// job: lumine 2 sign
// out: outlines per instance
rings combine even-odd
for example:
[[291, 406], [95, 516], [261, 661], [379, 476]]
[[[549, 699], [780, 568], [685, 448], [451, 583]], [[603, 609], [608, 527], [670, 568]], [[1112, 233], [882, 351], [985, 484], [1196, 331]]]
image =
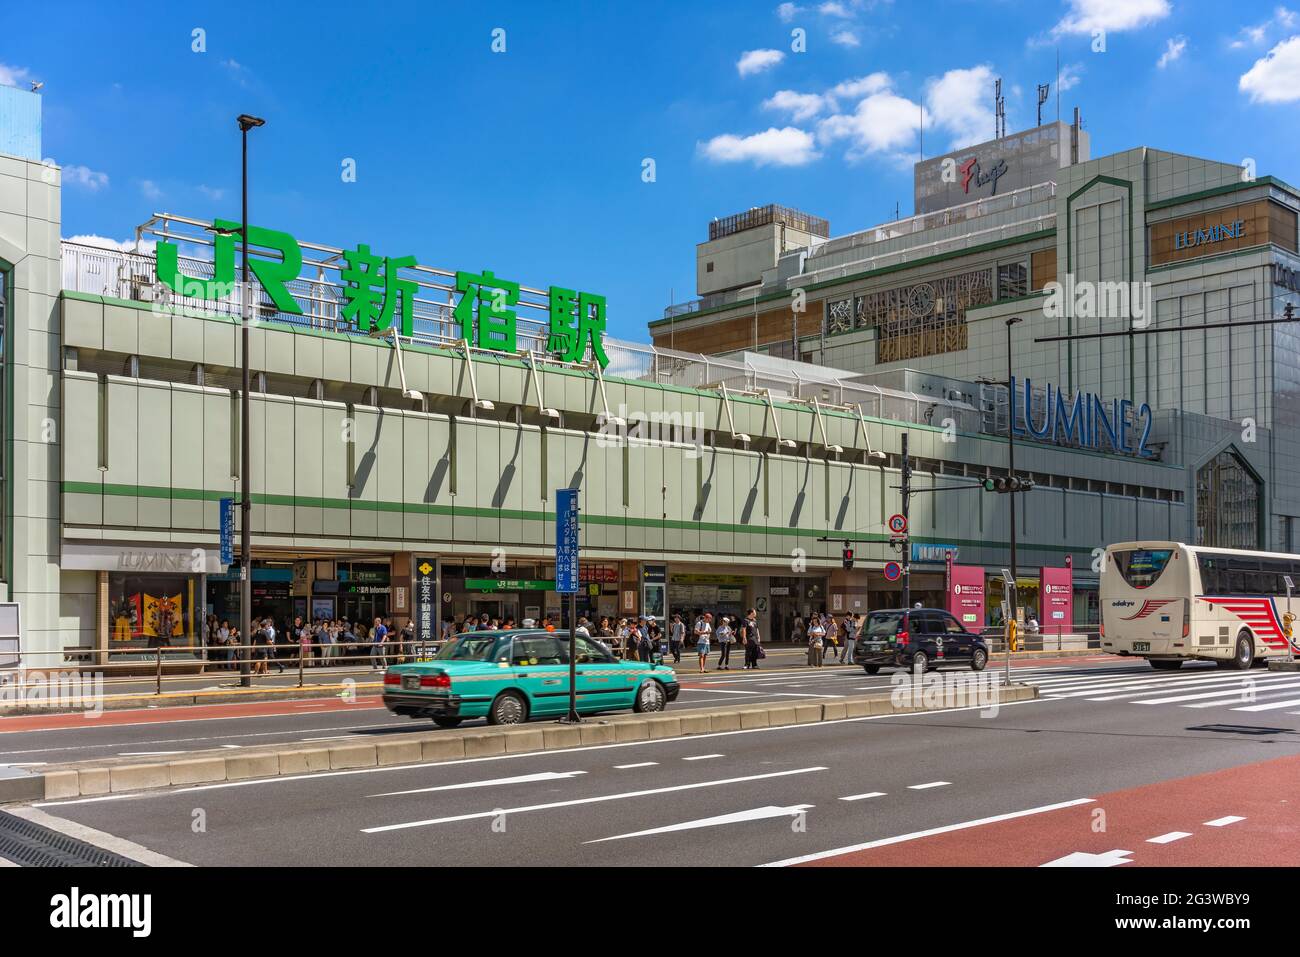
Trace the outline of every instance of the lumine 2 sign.
[[[381, 332], [392, 327], [396, 317], [399, 336], [411, 337], [414, 330], [413, 305], [418, 283], [400, 276], [399, 270], [417, 266], [415, 256], [391, 257], [373, 255], [368, 244], [358, 244], [355, 250], [343, 250], [345, 264], [338, 269], [344, 298], [340, 311], [341, 318], [364, 332]], [[454, 289], [461, 297], [452, 314], [462, 330], [462, 337], [480, 348], [511, 353], [517, 352], [517, 313], [512, 307], [519, 303], [520, 283], [499, 279], [490, 269], [478, 274], [457, 271]], [[552, 285], [549, 289], [549, 332], [545, 351], [564, 361], [581, 362], [590, 343], [591, 353], [603, 369], [609, 362], [602, 345], [606, 327], [606, 297]], [[179, 296], [213, 301], [231, 296], [236, 289], [235, 248], [242, 226], [232, 221], [213, 220], [214, 244], [213, 279], [189, 276], [180, 271], [178, 245], [164, 240], [157, 243], [156, 266], [158, 281]], [[304, 258], [298, 241], [288, 233], [252, 226], [247, 229], [249, 246], [278, 251], [280, 259], [249, 256], [248, 267], [279, 313], [302, 315], [302, 308], [287, 287], [300, 276]]]
[[[1064, 392], [1048, 383], [1041, 408], [1041, 426], [1037, 425], [1032, 380], [1023, 379], [1023, 396], [1019, 395], [1016, 378], [1012, 376], [1010, 393], [1012, 426], [1016, 435], [1041, 441], [1150, 458], [1156, 454], [1148, 445], [1152, 426], [1152, 412], [1147, 402], [1136, 407], [1130, 399], [1117, 399], [1107, 402], [1095, 393], [1076, 392], [1068, 402]], [[1138, 421], [1144, 422], [1140, 435], [1136, 434]]]

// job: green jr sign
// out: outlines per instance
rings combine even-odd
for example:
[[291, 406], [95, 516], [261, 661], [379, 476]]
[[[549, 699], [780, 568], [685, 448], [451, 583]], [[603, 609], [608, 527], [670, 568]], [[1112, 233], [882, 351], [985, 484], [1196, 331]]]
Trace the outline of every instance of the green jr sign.
[[[413, 336], [412, 306], [418, 287], [414, 281], [399, 277], [398, 270], [417, 266], [415, 256], [383, 257], [372, 254], [369, 244], [358, 244], [355, 250], [343, 250], [345, 264], [339, 271], [344, 299], [339, 315], [364, 333], [389, 330], [396, 319], [400, 336]], [[513, 308], [520, 300], [520, 284], [498, 278], [490, 269], [479, 274], [457, 271], [454, 290], [461, 296], [452, 313], [465, 338], [480, 348], [515, 354], [517, 350], [517, 313]], [[591, 354], [604, 369], [609, 361], [602, 345], [606, 328], [606, 297], [550, 285], [547, 351], [562, 361], [581, 362], [590, 343]], [[188, 276], [180, 271], [178, 245], [164, 240], [157, 243], [156, 266], [158, 281], [181, 297], [214, 300], [232, 296], [237, 287], [235, 276], [235, 246], [242, 224], [214, 219], [215, 246], [212, 279]], [[302, 309], [287, 287], [300, 276], [304, 258], [297, 239], [285, 232], [251, 226], [247, 229], [249, 245], [278, 252], [279, 259], [249, 257], [249, 268], [278, 311], [301, 316]]]

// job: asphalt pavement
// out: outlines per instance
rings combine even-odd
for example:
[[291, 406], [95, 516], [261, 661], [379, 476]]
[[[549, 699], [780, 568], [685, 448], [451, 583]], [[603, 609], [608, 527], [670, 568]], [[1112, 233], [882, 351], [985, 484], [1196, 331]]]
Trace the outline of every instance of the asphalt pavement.
[[[1140, 663], [1080, 663], [1023, 667], [1017, 677], [1039, 684], [1043, 698], [986, 711], [967, 709], [860, 719], [393, 768], [374, 768], [38, 804], [43, 813], [135, 842], [170, 858], [199, 865], [336, 864], [427, 866], [468, 865], [938, 863], [1039, 865], [1066, 862], [1115, 865], [1293, 863], [1300, 809], [1290, 792], [1300, 766], [1300, 689], [1263, 672], [1231, 673], [1196, 667], [1159, 675]], [[850, 695], [891, 679], [845, 668], [785, 675], [724, 673], [691, 680], [701, 702], [713, 706], [728, 693]]]

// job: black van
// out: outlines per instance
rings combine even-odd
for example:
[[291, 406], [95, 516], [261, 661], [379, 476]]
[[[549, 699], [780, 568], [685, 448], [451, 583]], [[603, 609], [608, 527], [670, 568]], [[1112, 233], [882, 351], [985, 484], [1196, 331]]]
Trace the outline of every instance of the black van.
[[976, 671], [984, 670], [989, 656], [988, 646], [981, 636], [966, 630], [953, 615], [938, 609], [915, 608], [877, 610], [869, 613], [856, 639], [853, 662], [863, 666], [867, 674], [876, 674], [884, 665], [912, 669], [919, 665], [923, 671], [945, 663], [963, 664]]

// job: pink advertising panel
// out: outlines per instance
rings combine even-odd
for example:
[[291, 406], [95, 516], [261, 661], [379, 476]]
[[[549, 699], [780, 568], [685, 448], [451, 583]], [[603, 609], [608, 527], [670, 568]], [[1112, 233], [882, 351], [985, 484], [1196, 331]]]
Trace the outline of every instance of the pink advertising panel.
[[1041, 572], [1041, 606], [1039, 618], [1042, 633], [1047, 634], [1070, 633], [1073, 629], [1073, 602], [1072, 569], [1068, 567], [1042, 567]]
[[985, 595], [985, 574], [982, 566], [966, 566], [954, 564], [951, 569], [948, 593], [948, 611], [952, 614], [968, 629], [978, 631], [984, 627]]

